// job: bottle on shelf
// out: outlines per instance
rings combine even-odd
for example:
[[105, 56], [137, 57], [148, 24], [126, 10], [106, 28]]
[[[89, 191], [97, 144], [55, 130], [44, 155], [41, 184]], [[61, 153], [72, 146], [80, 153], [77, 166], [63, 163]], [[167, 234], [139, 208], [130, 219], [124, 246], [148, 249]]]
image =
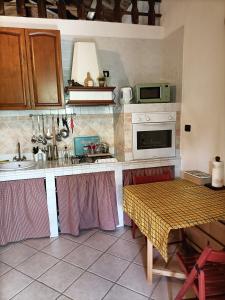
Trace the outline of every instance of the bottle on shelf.
[[87, 87], [93, 87], [94, 86], [94, 82], [92, 78], [91, 77], [90, 72], [87, 72], [87, 76], [84, 81], [84, 86]]

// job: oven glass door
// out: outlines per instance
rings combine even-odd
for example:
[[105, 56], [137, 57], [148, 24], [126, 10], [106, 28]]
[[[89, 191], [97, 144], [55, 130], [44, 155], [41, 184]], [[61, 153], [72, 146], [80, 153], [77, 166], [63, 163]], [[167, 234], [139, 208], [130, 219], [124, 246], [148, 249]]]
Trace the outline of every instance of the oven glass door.
[[134, 159], [141, 159], [157, 157], [168, 157], [175, 156], [175, 122], [167, 122], [163, 123], [151, 123], [133, 124], [133, 155]]

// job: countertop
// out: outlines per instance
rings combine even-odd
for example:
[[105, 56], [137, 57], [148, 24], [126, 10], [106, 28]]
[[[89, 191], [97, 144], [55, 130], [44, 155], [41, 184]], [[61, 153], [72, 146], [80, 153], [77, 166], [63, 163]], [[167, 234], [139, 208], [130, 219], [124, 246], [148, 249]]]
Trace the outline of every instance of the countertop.
[[59, 176], [77, 174], [82, 173], [86, 173], [106, 171], [112, 171], [129, 169], [144, 168], [153, 167], [174, 165], [180, 167], [180, 157], [171, 157], [169, 158], [157, 158], [145, 160], [121, 161], [114, 162], [92, 163], [86, 163], [72, 164], [70, 160], [66, 161], [61, 159], [57, 161], [47, 161], [45, 162], [41, 161], [37, 162], [34, 166], [30, 168], [10, 171], [0, 171], [0, 181], [14, 180], [45, 177], [48, 175]]

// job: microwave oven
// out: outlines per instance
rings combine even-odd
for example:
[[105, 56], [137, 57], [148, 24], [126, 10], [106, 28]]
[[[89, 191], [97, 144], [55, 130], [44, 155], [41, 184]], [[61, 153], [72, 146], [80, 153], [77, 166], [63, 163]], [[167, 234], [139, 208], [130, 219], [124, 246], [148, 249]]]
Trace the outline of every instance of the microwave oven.
[[167, 83], [151, 83], [147, 84], [137, 84], [134, 88], [135, 103], [163, 103], [170, 102], [170, 85]]

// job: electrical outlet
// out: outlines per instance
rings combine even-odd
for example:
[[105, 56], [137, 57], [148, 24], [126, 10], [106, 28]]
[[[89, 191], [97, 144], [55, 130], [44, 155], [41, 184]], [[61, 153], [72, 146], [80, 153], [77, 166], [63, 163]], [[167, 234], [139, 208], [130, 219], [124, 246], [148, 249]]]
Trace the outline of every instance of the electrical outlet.
[[185, 129], [186, 132], [191, 132], [191, 125], [187, 124], [186, 124], [184, 129]]
[[108, 78], [109, 76], [109, 71], [108, 70], [104, 70], [103, 73], [104, 77]]

